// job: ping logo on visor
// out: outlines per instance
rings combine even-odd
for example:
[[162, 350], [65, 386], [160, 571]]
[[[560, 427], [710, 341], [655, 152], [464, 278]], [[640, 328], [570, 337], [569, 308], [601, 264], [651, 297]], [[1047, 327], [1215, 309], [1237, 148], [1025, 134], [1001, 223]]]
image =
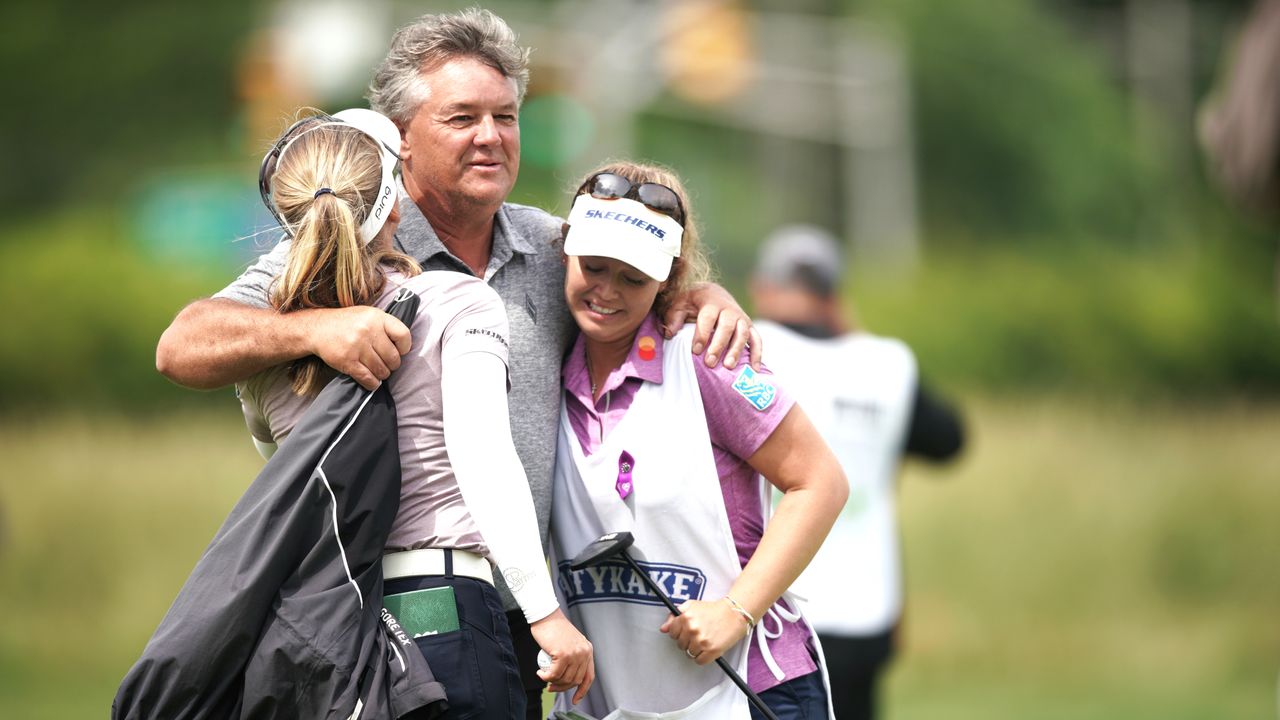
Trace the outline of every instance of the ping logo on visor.
[[624, 198], [603, 199], [584, 194], [577, 197], [568, 219], [570, 228], [565, 240], [564, 253], [573, 256], [593, 256], [613, 258], [626, 263], [656, 280], [666, 281], [675, 258], [680, 256], [683, 227], [670, 216], [654, 211], [638, 201]]
[[400, 143], [399, 130], [390, 119], [374, 111], [361, 108], [352, 108], [331, 115], [319, 115], [298, 121], [286, 131], [264, 158], [259, 171], [259, 190], [263, 202], [284, 231], [291, 237], [295, 231], [278, 212], [272, 196], [272, 180], [279, 160], [299, 137], [323, 127], [345, 127], [352, 128], [370, 137], [378, 144], [381, 169], [381, 181], [375, 198], [359, 228], [359, 236], [366, 245], [374, 239], [385, 224], [398, 197], [394, 171], [399, 162], [398, 149]]
[[399, 130], [390, 119], [375, 111], [362, 108], [352, 108], [335, 113], [334, 118], [359, 130], [375, 140], [380, 147], [381, 180], [377, 196], [359, 230], [362, 241], [367, 244], [375, 238], [389, 217], [391, 209], [398, 200], [394, 171], [399, 161], [398, 150], [400, 143]]

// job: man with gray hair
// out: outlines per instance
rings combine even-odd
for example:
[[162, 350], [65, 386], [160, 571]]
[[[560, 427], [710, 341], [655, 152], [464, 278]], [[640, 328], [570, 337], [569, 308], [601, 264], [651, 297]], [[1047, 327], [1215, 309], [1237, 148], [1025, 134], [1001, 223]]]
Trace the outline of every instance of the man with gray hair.
[[[561, 360], [571, 341], [573, 324], [563, 297], [564, 268], [558, 243], [563, 221], [539, 209], [505, 202], [517, 179], [520, 155], [519, 110], [528, 81], [528, 52], [503, 20], [487, 10], [471, 9], [451, 14], [425, 15], [396, 32], [387, 56], [376, 72], [368, 94], [374, 108], [391, 118], [400, 130], [402, 167], [396, 248], [415, 258], [425, 269], [464, 272], [485, 280], [503, 300], [510, 324], [510, 395], [512, 436], [529, 480], [545, 549], [559, 413]], [[313, 309], [279, 315], [267, 306], [268, 288], [282, 267], [288, 244], [281, 242], [223, 291], [185, 307], [162, 336], [157, 348], [157, 370], [180, 384], [205, 390], [228, 385], [275, 365], [313, 354], [370, 389], [388, 377], [409, 349], [409, 329], [377, 307]], [[664, 320], [670, 332], [696, 314], [698, 332], [693, 351], [706, 349], [705, 362], [733, 366], [750, 340], [752, 362], [758, 364], [761, 345], [748, 318], [723, 288], [707, 284], [680, 300]], [[503, 596], [527, 693], [526, 716], [539, 717], [543, 677], [559, 692], [578, 685], [584, 678], [561, 677], [556, 648], [571, 642], [529, 625], [504, 587]], [[537, 647], [551, 648], [552, 667], [538, 672]]]
[[844, 720], [870, 720], [874, 715], [876, 682], [892, 655], [902, 604], [898, 535], [894, 504], [896, 477], [903, 454], [941, 462], [956, 456], [964, 443], [961, 419], [920, 384], [914, 355], [904, 343], [849, 326], [839, 298], [845, 263], [835, 238], [818, 226], [794, 225], [780, 228], [764, 242], [750, 287], [760, 332], [767, 342], [769, 367], [783, 380], [837, 456], [849, 482], [849, 497], [841, 514], [817, 554], [792, 587], [806, 602], [802, 607], [807, 621], [818, 632], [831, 682], [834, 716]]

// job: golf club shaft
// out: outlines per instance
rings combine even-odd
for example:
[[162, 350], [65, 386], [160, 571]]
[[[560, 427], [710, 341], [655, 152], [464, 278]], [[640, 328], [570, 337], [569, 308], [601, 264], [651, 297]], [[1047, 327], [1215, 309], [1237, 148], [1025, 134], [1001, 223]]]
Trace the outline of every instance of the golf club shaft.
[[[743, 678], [728, 663], [722, 656], [716, 658], [715, 662], [738, 687], [767, 720], [779, 720], [773, 712], [755, 692], [751, 690]], [[638, 564], [625, 549], [621, 554], [634, 572], [638, 574], [646, 585], [664, 604], [673, 615], [680, 616], [681, 612], [660, 586]]]

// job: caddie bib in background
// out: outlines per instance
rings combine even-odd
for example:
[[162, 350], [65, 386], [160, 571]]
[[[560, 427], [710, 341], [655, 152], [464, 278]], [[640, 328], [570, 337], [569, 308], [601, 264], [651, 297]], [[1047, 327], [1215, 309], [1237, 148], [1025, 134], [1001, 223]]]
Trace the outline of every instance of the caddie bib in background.
[[811, 419], [841, 463], [850, 484], [850, 495], [829, 536], [791, 589], [801, 599], [805, 617], [817, 632], [843, 636], [876, 634], [892, 628], [901, 614], [902, 598], [897, 525], [895, 519], [895, 487], [917, 376], [916, 362], [909, 348], [897, 340], [861, 333], [830, 339], [811, 339], [770, 321], [758, 321], [755, 325], [765, 343], [768, 365]]

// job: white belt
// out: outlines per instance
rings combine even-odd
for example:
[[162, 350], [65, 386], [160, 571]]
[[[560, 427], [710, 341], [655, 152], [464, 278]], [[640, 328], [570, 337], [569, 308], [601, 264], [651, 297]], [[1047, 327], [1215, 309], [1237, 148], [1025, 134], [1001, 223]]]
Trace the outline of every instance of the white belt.
[[489, 561], [477, 554], [469, 551], [429, 548], [389, 553], [383, 556], [383, 574], [385, 580], [419, 576], [446, 576], [446, 552], [452, 556], [452, 575], [475, 578], [493, 585], [493, 571]]

